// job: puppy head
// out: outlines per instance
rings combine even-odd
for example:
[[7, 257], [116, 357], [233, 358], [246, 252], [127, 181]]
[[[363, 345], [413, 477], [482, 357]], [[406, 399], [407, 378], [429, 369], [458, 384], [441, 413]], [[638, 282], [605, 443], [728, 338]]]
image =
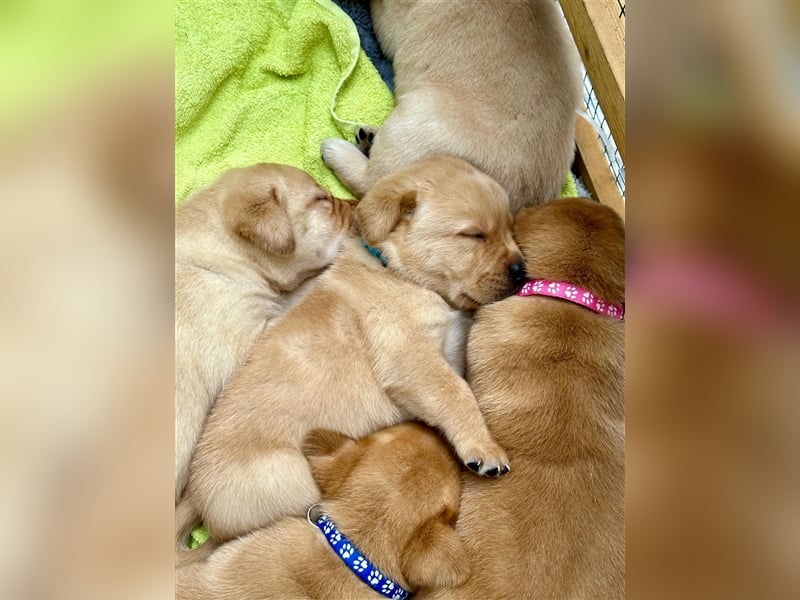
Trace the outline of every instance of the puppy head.
[[344, 237], [349, 233], [352, 223], [352, 213], [349, 203], [335, 198], [304, 171], [285, 165], [262, 163], [243, 168], [232, 169], [223, 174], [215, 185], [220, 198], [223, 223], [229, 233], [237, 239], [260, 264], [268, 264], [278, 286], [282, 288], [294, 287], [332, 262]]
[[413, 590], [458, 586], [467, 580], [469, 573], [465, 551], [454, 529], [459, 509], [461, 487], [459, 469], [448, 447], [433, 430], [419, 423], [404, 423], [356, 441], [342, 434], [325, 430], [314, 430], [305, 437], [304, 450], [325, 502], [353, 535], [353, 541], [382, 568], [395, 577], [400, 575]]
[[536, 208], [523, 208], [517, 214], [514, 225], [514, 234], [523, 254], [528, 275], [532, 278], [542, 278], [566, 281], [593, 291], [610, 302], [623, 303], [625, 294], [625, 234], [623, 221], [614, 210], [595, 201], [583, 198], [555, 199]]
[[388, 267], [399, 276], [439, 293], [448, 303], [457, 308], [471, 310], [509, 295], [525, 280], [521, 255], [512, 235], [512, 221], [507, 194], [499, 184], [463, 160], [454, 157], [432, 156], [381, 180], [365, 195], [356, 207], [357, 219], [361, 233], [368, 243], [379, 248], [388, 261]]

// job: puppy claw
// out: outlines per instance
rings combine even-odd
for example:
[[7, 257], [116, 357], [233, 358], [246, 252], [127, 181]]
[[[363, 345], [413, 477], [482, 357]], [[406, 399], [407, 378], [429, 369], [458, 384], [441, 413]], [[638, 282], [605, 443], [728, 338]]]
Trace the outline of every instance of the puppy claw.
[[510, 471], [509, 461], [504, 451], [493, 443], [488, 452], [474, 451], [465, 453], [468, 458], [463, 463], [471, 470], [479, 475], [487, 477], [497, 477], [502, 476]]
[[469, 469], [476, 473], [480, 473], [480, 468], [482, 465], [482, 461], [478, 459], [470, 461], [466, 463], [466, 465]]

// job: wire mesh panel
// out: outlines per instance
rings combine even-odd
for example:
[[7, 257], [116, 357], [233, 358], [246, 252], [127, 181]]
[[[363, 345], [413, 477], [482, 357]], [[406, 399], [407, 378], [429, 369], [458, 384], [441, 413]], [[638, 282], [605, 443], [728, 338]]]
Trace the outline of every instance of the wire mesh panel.
[[[612, 24], [612, 29], [622, 36], [621, 41], [622, 45], [613, 58], [605, 57], [606, 62], [600, 61], [605, 69], [601, 74], [605, 76], [604, 84], [605, 96], [609, 96], [609, 64], [614, 61], [617, 69], [620, 65], [624, 74], [624, 46], [625, 0], [603, 0], [602, 10], [598, 10], [598, 5], [590, 4], [599, 0], [589, 0], [585, 3], [571, 1], [567, 4], [575, 27], [576, 13], [583, 17], [578, 26], [581, 31], [580, 35], [573, 31], [573, 36], [578, 35], [585, 47], [588, 37], [596, 42], [597, 31], [586, 33], [590, 27], [600, 26], [608, 33], [609, 20], [619, 22]], [[593, 122], [598, 133], [597, 137], [620, 194], [624, 200], [625, 194], [625, 167], [623, 158], [613, 137], [609, 123], [601, 107], [593, 84], [584, 64], [582, 69], [584, 100], [586, 112]], [[624, 108], [616, 105], [612, 109], [616, 130], [624, 131]], [[601, 47], [606, 48], [600, 43], [594, 46], [592, 53], [581, 52], [586, 56], [597, 57]], [[621, 96], [615, 96], [615, 102], [624, 104], [624, 76], [623, 74]], [[593, 74], [599, 74], [598, 64], [594, 64]], [[579, 45], [579, 49], [585, 52], [586, 48]], [[590, 23], [593, 18], [598, 20]], [[618, 86], [621, 80], [616, 80]], [[624, 132], [622, 142], [624, 146]]]
[[625, 167], [621, 156], [614, 141], [607, 121], [600, 106], [589, 77], [584, 68], [583, 74], [584, 102], [586, 106], [586, 110], [589, 115], [601, 129], [604, 135], [598, 134], [598, 138], [602, 146], [617, 185], [623, 198], [625, 197]]

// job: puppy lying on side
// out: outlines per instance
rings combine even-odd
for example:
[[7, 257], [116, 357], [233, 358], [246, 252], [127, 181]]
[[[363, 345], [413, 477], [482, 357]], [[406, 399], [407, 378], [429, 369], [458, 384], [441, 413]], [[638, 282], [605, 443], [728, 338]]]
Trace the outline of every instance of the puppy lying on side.
[[393, 60], [397, 105], [380, 129], [363, 128], [356, 135], [369, 158], [355, 146], [343, 140], [331, 138], [322, 143], [323, 160], [358, 197], [362, 196], [377, 180], [430, 154], [448, 154], [464, 158], [499, 182], [508, 192], [513, 214], [522, 206], [535, 205], [558, 195], [574, 156], [575, 111], [581, 107], [582, 93], [578, 54], [558, 8], [552, 1], [502, 2], [405, 1], [371, 0], [371, 13], [376, 35], [385, 54]]
[[176, 209], [175, 270], [176, 330], [176, 503], [188, 479], [188, 466], [210, 406], [234, 370], [243, 360], [267, 322], [282, 312], [292, 293], [304, 282], [330, 264], [351, 227], [350, 205], [334, 198], [307, 174], [293, 167], [265, 163], [226, 171], [216, 182], [194, 194]]
[[[459, 469], [448, 448], [433, 431], [417, 423], [404, 423], [357, 441], [329, 430], [314, 430], [305, 438], [304, 451], [322, 495], [319, 505], [308, 512], [325, 514], [344, 537], [332, 548], [321, 530], [304, 517], [290, 517], [219, 547], [206, 560], [176, 569], [176, 598], [185, 600], [261, 598], [382, 598], [358, 576], [371, 577], [375, 586], [399, 597], [403, 589], [411, 592], [461, 584], [469, 577], [462, 546], [452, 527], [458, 516], [460, 488]], [[349, 568], [341, 558], [346, 556], [354, 568]], [[366, 565], [368, 560], [381, 574]]]
[[491, 598], [548, 599], [559, 598], [622, 598], [624, 594], [624, 324], [608, 305], [624, 305], [624, 229], [621, 219], [609, 208], [583, 198], [550, 201], [537, 209], [525, 208], [516, 215], [515, 231], [530, 277], [570, 283], [582, 291], [564, 293], [607, 313], [602, 315], [566, 300], [542, 296], [512, 297], [479, 310], [469, 336], [466, 374], [491, 431], [508, 453], [514, 469], [502, 482], [463, 478], [462, 511], [456, 528], [471, 558], [472, 578], [458, 590], [423, 596], [436, 599]]
[[[290, 515], [301, 515], [320, 495], [299, 447], [303, 436], [313, 428], [329, 428], [356, 438], [408, 419], [419, 419], [441, 430], [463, 462], [482, 475], [495, 476], [508, 472], [506, 455], [489, 434], [470, 389], [461, 376], [467, 319], [463, 312], [503, 298], [517, 288], [525, 272], [512, 233], [512, 221], [505, 192], [496, 182], [458, 158], [432, 157], [380, 181], [356, 206], [357, 223], [366, 242], [384, 257], [386, 266], [368, 251], [356, 235], [347, 240], [333, 265], [315, 281], [314, 287], [260, 338], [249, 360], [235, 374], [211, 411], [193, 462], [184, 500], [196, 509], [217, 541], [227, 540]], [[184, 539], [186, 520], [178, 519], [178, 540]]]

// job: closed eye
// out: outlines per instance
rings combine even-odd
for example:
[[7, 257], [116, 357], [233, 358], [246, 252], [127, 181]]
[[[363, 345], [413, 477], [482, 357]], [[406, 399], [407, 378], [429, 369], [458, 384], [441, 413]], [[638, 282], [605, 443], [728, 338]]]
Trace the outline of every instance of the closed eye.
[[463, 237], [466, 237], [478, 240], [485, 240], [485, 234], [482, 232], [461, 232], [459, 235]]
[[315, 197], [312, 203], [315, 204], [322, 204], [328, 206], [332, 206], [332, 200], [330, 196], [326, 194]]

